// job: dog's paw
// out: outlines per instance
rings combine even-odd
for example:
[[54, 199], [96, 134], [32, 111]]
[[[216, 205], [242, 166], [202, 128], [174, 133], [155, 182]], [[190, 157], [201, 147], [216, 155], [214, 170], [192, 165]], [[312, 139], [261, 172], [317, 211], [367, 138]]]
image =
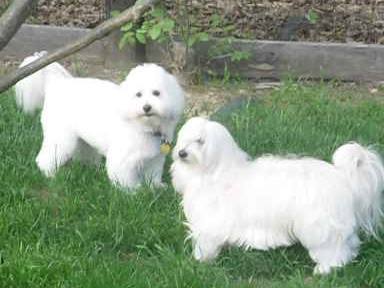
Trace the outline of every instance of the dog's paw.
[[317, 264], [314, 269], [313, 274], [316, 275], [325, 275], [330, 273], [331, 272], [331, 268], [330, 266], [326, 266], [318, 264]]
[[200, 262], [209, 262], [213, 261], [216, 257], [218, 253], [218, 250], [214, 249], [211, 250], [207, 249], [203, 250], [200, 246], [196, 245], [193, 251], [193, 255], [194, 259]]
[[202, 252], [201, 254], [201, 249], [199, 247], [195, 247], [193, 251], [193, 258], [198, 261], [200, 262], [204, 262], [204, 258]]
[[49, 178], [53, 178], [55, 175], [56, 170], [54, 165], [49, 164], [49, 162], [47, 161], [44, 162], [42, 159], [42, 157], [37, 157], [36, 161], [35, 159], [36, 165], [37, 165], [39, 169], [45, 177]]

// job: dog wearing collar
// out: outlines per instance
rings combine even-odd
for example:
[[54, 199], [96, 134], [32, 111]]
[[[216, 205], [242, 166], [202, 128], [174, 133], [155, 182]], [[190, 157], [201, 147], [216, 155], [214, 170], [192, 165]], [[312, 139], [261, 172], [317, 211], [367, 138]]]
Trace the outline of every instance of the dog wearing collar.
[[49, 177], [54, 176], [58, 169], [72, 158], [77, 158], [82, 161], [98, 163], [103, 155], [106, 159], [106, 167], [109, 178], [118, 185], [127, 188], [133, 188], [145, 180], [156, 186], [161, 184], [161, 180], [165, 159], [165, 155], [160, 151], [163, 143], [172, 141], [175, 128], [184, 108], [184, 93], [175, 77], [156, 64], [143, 64], [132, 69], [124, 81], [119, 85], [107, 81], [91, 78], [80, 78], [64, 77], [54, 74], [48, 75], [43, 86], [44, 102], [41, 117], [43, 132], [43, 143], [36, 159], [37, 165], [44, 174]]

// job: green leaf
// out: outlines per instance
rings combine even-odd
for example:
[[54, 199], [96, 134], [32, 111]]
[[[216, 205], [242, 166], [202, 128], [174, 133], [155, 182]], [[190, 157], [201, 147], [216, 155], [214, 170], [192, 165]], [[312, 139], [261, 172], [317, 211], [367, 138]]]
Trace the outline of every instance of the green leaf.
[[133, 23], [128, 23], [124, 25], [123, 25], [120, 30], [124, 32], [131, 30], [133, 27]]
[[233, 51], [231, 54], [231, 61], [238, 62], [242, 60], [246, 60], [250, 58], [251, 54], [250, 52], [246, 51]]
[[199, 41], [201, 42], [205, 42], [209, 40], [209, 34], [205, 32], [199, 32], [197, 35]]
[[147, 33], [147, 31], [148, 31], [150, 27], [153, 27], [146, 21], [142, 23], [141, 28], [140, 26], [137, 30], [141, 31], [143, 33]]
[[310, 9], [307, 14], [306, 17], [311, 24], [316, 24], [319, 19], [319, 15], [318, 14], [315, 10], [311, 9]]
[[142, 44], [146, 44], [146, 40], [145, 33], [140, 32], [140, 30], [139, 30], [137, 31], [136, 32], [136, 38], [138, 41], [139, 42]]
[[117, 10], [112, 10], [110, 13], [111, 16], [114, 17], [119, 16], [117, 15], [121, 14], [121, 12]]
[[148, 33], [151, 39], [154, 40], [158, 39], [161, 33], [162, 32], [161, 27], [160, 25], [155, 25], [157, 26], [154, 26], [150, 29]]
[[126, 32], [121, 38], [118, 44], [118, 46], [120, 50], [127, 44], [131, 45], [135, 44], [136, 40], [135, 41], [134, 33], [132, 32]]
[[196, 42], [196, 38], [194, 37], [189, 37], [191, 38], [187, 39], [187, 43], [188, 47], [192, 47], [195, 43]]
[[124, 38], [121, 38], [118, 44], [119, 51], [120, 50], [124, 49], [123, 48], [126, 44], [126, 42], [122, 39]]
[[168, 32], [172, 31], [175, 25], [175, 21], [169, 18], [167, 18], [165, 19], [158, 24], [160, 24], [162, 29], [164, 32]]
[[151, 13], [152, 16], [156, 18], [163, 18], [165, 16], [165, 12], [164, 9], [160, 8], [156, 7], [158, 8], [154, 8]]
[[228, 37], [226, 38], [225, 39], [225, 45], [231, 45], [233, 42], [233, 38], [232, 37]]
[[209, 40], [209, 34], [205, 32], [198, 32], [200, 33], [192, 34], [191, 33], [190, 37], [187, 41], [187, 43], [188, 47], [192, 47], [195, 44], [199, 42], [204, 42]]
[[221, 16], [217, 14], [213, 14], [210, 19], [212, 29], [213, 28], [218, 27], [221, 23], [222, 22], [222, 18]]
[[163, 36], [165, 35], [160, 35], [160, 37], [155, 41], [159, 41], [157, 42], [162, 43], [166, 40], [167, 40], [167, 37]]

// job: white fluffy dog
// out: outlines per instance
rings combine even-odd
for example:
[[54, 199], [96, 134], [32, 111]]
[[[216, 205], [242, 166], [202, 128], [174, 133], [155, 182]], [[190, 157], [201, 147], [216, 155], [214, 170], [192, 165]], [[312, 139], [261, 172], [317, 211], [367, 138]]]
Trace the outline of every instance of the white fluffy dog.
[[[34, 114], [37, 110], [42, 108], [44, 101], [44, 92], [45, 86], [50, 76], [67, 78], [73, 77], [71, 75], [63, 66], [56, 62], [51, 64], [27, 77], [18, 82], [15, 86], [16, 98], [16, 103], [24, 112], [28, 114]], [[41, 52], [37, 52], [33, 55], [28, 57], [23, 60], [19, 67], [25, 66], [31, 63], [39, 58], [43, 56], [48, 52], [43, 51]]]
[[192, 118], [180, 130], [173, 155], [174, 161], [171, 168], [173, 185], [183, 198], [182, 203], [194, 246], [194, 257], [201, 261], [214, 259], [224, 245], [236, 245], [264, 250], [299, 242], [309, 251], [310, 257], [317, 263], [314, 272], [324, 274], [330, 272], [332, 267], [338, 267], [347, 263], [357, 255], [360, 242], [358, 236], [359, 228], [370, 235], [374, 235], [382, 214], [381, 208], [384, 183], [384, 167], [378, 154], [355, 143], [346, 144], [338, 148], [334, 154], [332, 164], [312, 158], [286, 158], [274, 156], [263, 156], [252, 161], [248, 155], [240, 149], [225, 127], [218, 123], [200, 118]]
[[[172, 141], [175, 127], [184, 109], [184, 93], [174, 76], [165, 71], [162, 67], [154, 64], [143, 64], [132, 69], [124, 81], [119, 85], [107, 81], [90, 78], [73, 78], [63, 77], [55, 73], [50, 75], [44, 85], [44, 103], [41, 119], [44, 137], [41, 149], [36, 160], [38, 167], [47, 176], [53, 176], [58, 168], [75, 156], [84, 161], [97, 162], [101, 155], [105, 156], [108, 176], [115, 183], [126, 188], [133, 188], [145, 180], [156, 186], [160, 186], [165, 157], [160, 151], [161, 141]], [[30, 98], [40, 93], [31, 93]]]

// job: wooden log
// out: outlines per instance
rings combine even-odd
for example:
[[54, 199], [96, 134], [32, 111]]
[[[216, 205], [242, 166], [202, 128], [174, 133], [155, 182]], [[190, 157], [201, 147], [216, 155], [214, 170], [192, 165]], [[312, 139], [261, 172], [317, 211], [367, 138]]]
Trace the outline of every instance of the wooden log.
[[231, 73], [239, 75], [246, 78], [259, 79], [280, 79], [287, 75], [297, 78], [324, 79], [337, 79], [347, 81], [384, 81], [384, 46], [378, 45], [358, 44], [297, 42], [275, 41], [259, 41], [237, 40], [232, 44], [234, 48], [240, 51], [248, 51], [251, 55], [249, 59], [238, 62], [232, 62], [227, 58], [219, 58], [208, 61], [208, 55], [209, 47], [216, 44], [214, 42], [202, 44], [196, 48], [196, 54], [200, 57], [199, 63], [208, 63], [208, 68], [218, 73], [223, 73], [226, 62], [229, 66]]
[[[194, 46], [194, 65], [199, 65], [201, 71], [207, 71], [208, 69], [219, 75], [223, 75], [226, 65], [232, 75], [237, 75], [245, 78], [254, 79], [258, 79], [279, 80], [289, 75], [295, 78], [324, 79], [338, 79], [344, 81], [360, 81], [369, 82], [384, 81], [384, 46], [380, 45], [348, 43], [349, 44], [337, 43], [323, 43], [301, 42], [275, 41], [247, 40], [234, 40], [232, 45], [235, 50], [240, 51], [246, 51], [250, 53], [250, 58], [239, 62], [231, 62], [228, 55], [218, 55], [214, 57], [209, 56], [210, 52], [217, 44], [216, 40], [213, 40]], [[152, 44], [151, 50], [147, 50], [147, 55], [152, 61], [161, 63], [165, 56], [158, 52], [165, 50], [153, 46], [161, 44]]]

